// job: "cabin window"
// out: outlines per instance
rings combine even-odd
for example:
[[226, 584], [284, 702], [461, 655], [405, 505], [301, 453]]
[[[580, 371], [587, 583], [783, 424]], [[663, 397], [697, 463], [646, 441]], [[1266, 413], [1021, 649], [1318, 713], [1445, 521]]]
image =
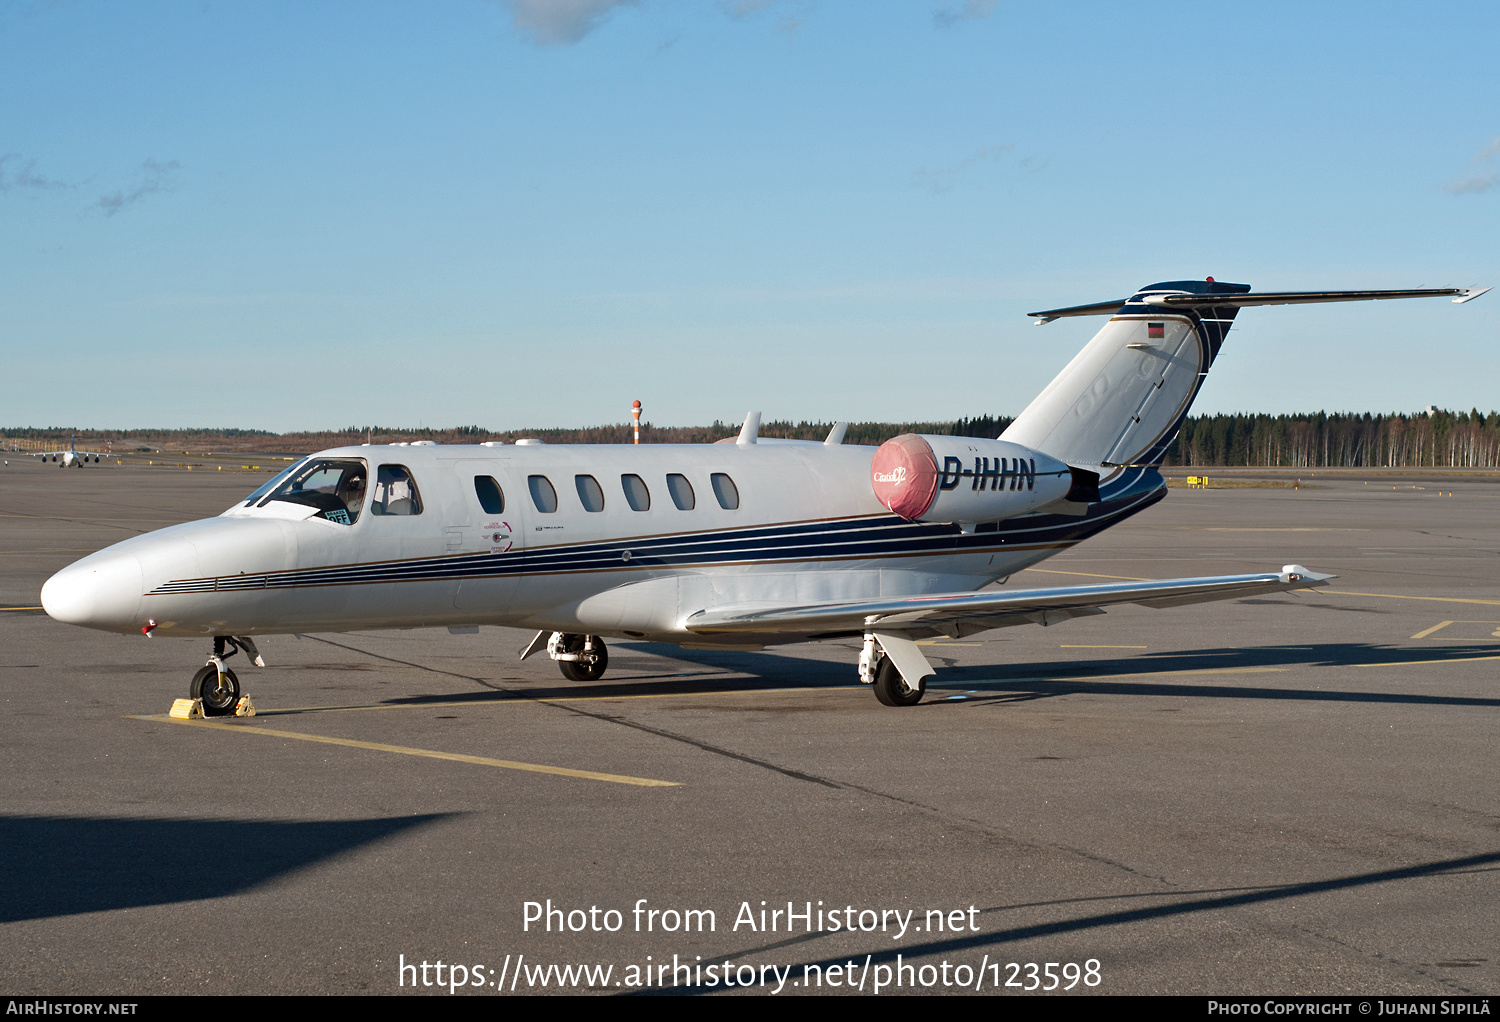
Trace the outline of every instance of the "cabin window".
[[533, 502], [538, 511], [544, 513], [555, 513], [558, 506], [557, 496], [555, 490], [547, 477], [540, 475], [530, 475], [528, 479], [528, 485]]
[[488, 514], [497, 515], [504, 512], [504, 497], [503, 492], [495, 479], [488, 476], [475, 476], [474, 481], [475, 491], [483, 510]]
[[581, 474], [575, 476], [575, 483], [579, 498], [585, 510], [591, 512], [601, 512], [604, 508], [604, 495], [601, 487], [593, 475]]
[[314, 507], [323, 519], [350, 526], [358, 519], [366, 498], [367, 467], [364, 461], [355, 459], [309, 459], [278, 477], [279, 484], [258, 505], [263, 506], [274, 500]]
[[689, 480], [683, 474], [668, 474], [666, 478], [669, 493], [676, 507], [683, 511], [691, 511], [695, 506], [695, 495]]
[[711, 482], [714, 493], [721, 507], [727, 510], [736, 510], [739, 505], [739, 496], [736, 485], [728, 475], [723, 473], [712, 473]]
[[631, 474], [625, 474], [621, 476], [622, 488], [627, 501], [631, 508], [636, 511], [647, 511], [650, 506], [650, 493], [644, 481], [639, 475]]
[[371, 513], [378, 516], [415, 516], [422, 514], [422, 502], [415, 482], [407, 468], [400, 465], [382, 465], [378, 468], [376, 485], [371, 506]]

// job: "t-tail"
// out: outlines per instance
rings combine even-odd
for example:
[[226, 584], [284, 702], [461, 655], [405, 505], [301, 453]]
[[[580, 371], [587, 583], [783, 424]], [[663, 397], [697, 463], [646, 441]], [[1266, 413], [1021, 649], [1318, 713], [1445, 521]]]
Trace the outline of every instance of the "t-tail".
[[1161, 464], [1211, 367], [1240, 308], [1248, 306], [1450, 296], [1455, 303], [1471, 300], [1489, 288], [1380, 291], [1251, 293], [1251, 286], [1209, 280], [1162, 282], [1143, 288], [1129, 299], [1032, 313], [1041, 325], [1068, 316], [1109, 315], [1111, 319], [1009, 427], [1000, 438], [1042, 452], [1070, 466], [1092, 470], [1107, 478], [1128, 467], [1153, 468]]

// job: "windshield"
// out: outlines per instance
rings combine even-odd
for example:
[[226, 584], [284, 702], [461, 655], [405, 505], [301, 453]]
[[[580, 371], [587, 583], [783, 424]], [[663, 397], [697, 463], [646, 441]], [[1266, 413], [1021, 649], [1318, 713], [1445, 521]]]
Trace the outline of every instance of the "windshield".
[[356, 459], [311, 459], [293, 469], [260, 503], [260, 507], [274, 500], [302, 504], [316, 508], [323, 519], [350, 526], [357, 520], [365, 502], [367, 468], [364, 461]]
[[306, 458], [279, 473], [259, 487], [244, 499], [243, 506], [250, 506], [280, 484], [290, 475], [298, 470], [306, 462]]

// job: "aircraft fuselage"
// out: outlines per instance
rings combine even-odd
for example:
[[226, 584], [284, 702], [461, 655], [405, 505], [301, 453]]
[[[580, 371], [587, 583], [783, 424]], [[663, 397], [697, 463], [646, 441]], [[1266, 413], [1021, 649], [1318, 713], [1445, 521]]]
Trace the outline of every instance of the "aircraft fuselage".
[[[683, 620], [703, 608], [906, 596], [974, 590], [1038, 562], [1161, 498], [1165, 487], [1153, 469], [1120, 472], [1085, 517], [1035, 514], [975, 527], [908, 522], [881, 507], [870, 486], [873, 447], [765, 441], [753, 444], [605, 446], [584, 445], [360, 446], [323, 451], [309, 460], [333, 466], [325, 475], [376, 481], [366, 498], [330, 508], [259, 496], [210, 519], [175, 526], [122, 542], [79, 561], [49, 580], [42, 596], [50, 614], [64, 621], [114, 631], [186, 636], [243, 635], [407, 627], [495, 625], [702, 644], [716, 641], [687, 631]], [[735, 645], [788, 641], [784, 636], [739, 636]]]

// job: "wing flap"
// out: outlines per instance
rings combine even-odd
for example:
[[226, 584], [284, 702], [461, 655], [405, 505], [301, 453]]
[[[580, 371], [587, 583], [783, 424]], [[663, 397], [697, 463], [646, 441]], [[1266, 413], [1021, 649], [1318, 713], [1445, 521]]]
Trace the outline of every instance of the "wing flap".
[[1277, 572], [1039, 589], [940, 594], [863, 601], [831, 601], [798, 605], [743, 605], [701, 610], [687, 617], [684, 627], [697, 634], [816, 634], [844, 631], [884, 631], [923, 630], [964, 623], [983, 623], [987, 628], [1030, 622], [1045, 624], [1103, 611], [1104, 607], [1130, 603], [1166, 608], [1325, 585], [1334, 576], [1312, 572], [1299, 565], [1289, 565]]

